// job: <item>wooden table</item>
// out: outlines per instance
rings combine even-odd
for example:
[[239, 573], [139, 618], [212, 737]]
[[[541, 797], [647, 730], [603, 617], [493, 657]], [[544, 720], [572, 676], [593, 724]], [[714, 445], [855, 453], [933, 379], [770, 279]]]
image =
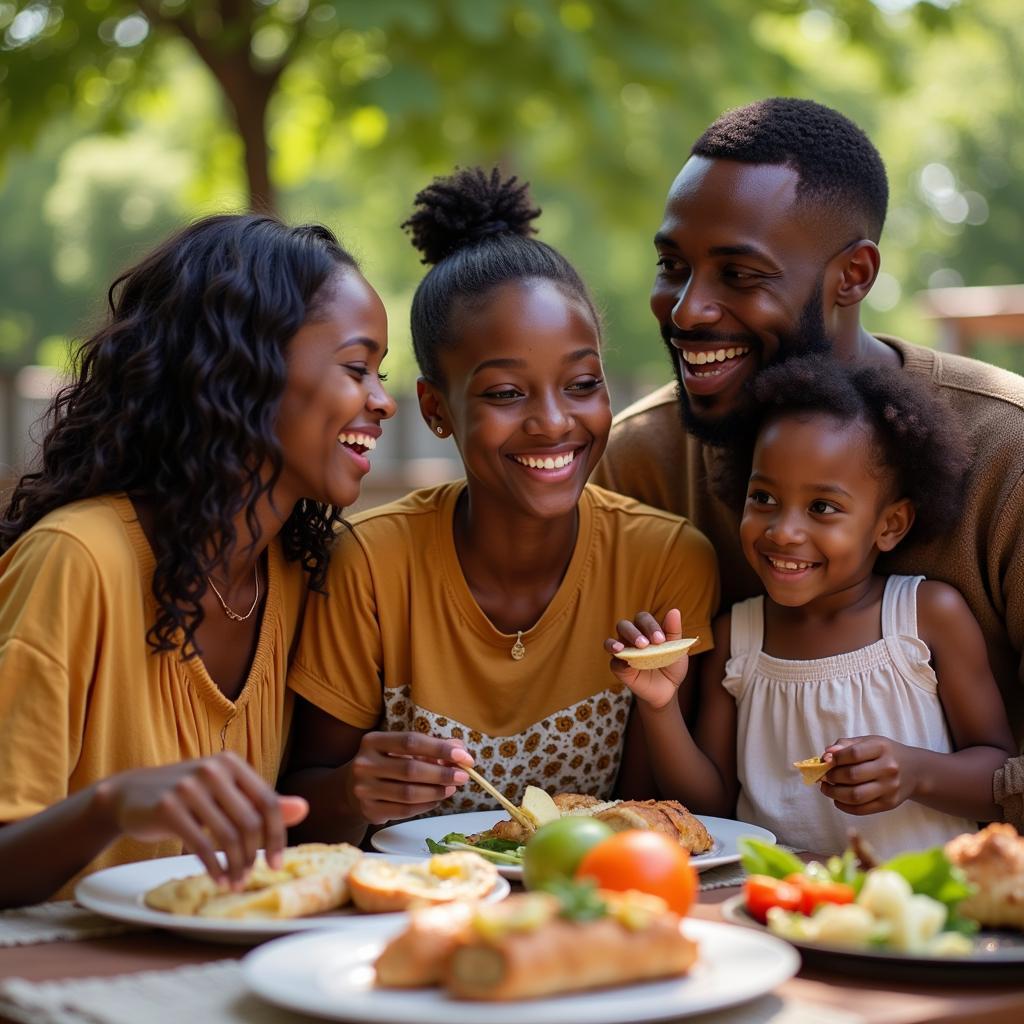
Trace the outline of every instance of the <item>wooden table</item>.
[[[828, 972], [805, 970], [778, 988], [773, 995], [782, 1005], [802, 1012], [801, 1020], [829, 1022], [837, 1019], [850, 1024], [923, 1024], [927, 1022], [961, 1022], [965, 1024], [1021, 1024], [1024, 1020], [1024, 982], [1019, 974], [998, 984], [951, 985], [889, 984]], [[0, 948], [0, 978], [16, 976], [35, 981], [132, 973], [145, 970], [157, 970], [242, 956], [246, 947], [200, 943], [155, 931], [110, 938], [19, 947]], [[703, 893], [692, 915], [709, 920], [721, 920], [719, 904], [739, 891], [737, 887]], [[766, 1020], [762, 1000], [753, 1019]]]

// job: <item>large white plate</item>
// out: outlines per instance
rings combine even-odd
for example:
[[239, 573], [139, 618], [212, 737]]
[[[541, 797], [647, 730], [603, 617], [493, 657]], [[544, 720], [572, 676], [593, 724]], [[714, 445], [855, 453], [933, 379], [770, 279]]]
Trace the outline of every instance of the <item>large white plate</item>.
[[[155, 910], [145, 905], [143, 898], [147, 891], [168, 880], [201, 873], [205, 870], [200, 860], [192, 854], [120, 865], [97, 872], [79, 882], [75, 891], [77, 901], [94, 912], [117, 920], [170, 930], [191, 937], [215, 942], [252, 943], [298, 931], [360, 928], [369, 924], [391, 923], [395, 927], [405, 924], [405, 913], [363, 914], [349, 907], [314, 916], [282, 920], [268, 919], [225, 920], [172, 914]], [[510, 890], [508, 882], [500, 878], [486, 900], [496, 901], [504, 898]], [[378, 854], [366, 855], [401, 862], [419, 859]]]
[[[501, 820], [508, 819], [504, 811], [497, 810], [426, 817], [400, 823], [384, 828], [372, 835], [371, 842], [374, 848], [382, 852], [410, 857], [424, 857], [429, 854], [425, 842], [428, 837], [438, 842], [447, 834], [453, 832], [469, 835], [485, 831]], [[712, 836], [714, 845], [711, 851], [693, 857], [691, 862], [698, 871], [738, 861], [740, 857], [737, 842], [740, 837], [747, 836], [771, 843], [777, 838], [767, 829], [734, 820], [708, 816], [697, 816]], [[522, 880], [522, 867], [498, 865], [499, 872], [507, 879]]]
[[255, 993], [270, 1002], [289, 1009], [343, 1021], [406, 1024], [562, 1024], [579, 1020], [588, 1024], [617, 1024], [683, 1017], [746, 1002], [768, 992], [796, 973], [800, 960], [793, 949], [774, 937], [740, 928], [693, 919], [683, 923], [686, 933], [700, 944], [699, 960], [690, 973], [681, 978], [537, 1000], [501, 1003], [451, 1000], [439, 990], [387, 990], [374, 987], [373, 963], [385, 940], [397, 931], [396, 924], [372, 925], [358, 933], [303, 935], [275, 941], [248, 954], [243, 961], [244, 979]]

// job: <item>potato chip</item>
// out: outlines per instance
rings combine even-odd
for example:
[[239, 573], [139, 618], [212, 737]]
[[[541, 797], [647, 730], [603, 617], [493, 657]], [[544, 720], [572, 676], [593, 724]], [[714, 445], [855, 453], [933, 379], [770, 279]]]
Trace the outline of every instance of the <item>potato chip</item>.
[[616, 658], [626, 661], [631, 667], [642, 670], [648, 670], [666, 667], [674, 662], [691, 647], [698, 642], [698, 638], [692, 637], [652, 645], [642, 648], [628, 647], [614, 654]]

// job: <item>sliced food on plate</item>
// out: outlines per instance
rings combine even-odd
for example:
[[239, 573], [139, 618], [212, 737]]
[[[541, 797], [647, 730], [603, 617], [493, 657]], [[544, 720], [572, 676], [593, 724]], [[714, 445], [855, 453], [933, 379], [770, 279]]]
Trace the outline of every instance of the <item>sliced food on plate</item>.
[[169, 880], [145, 892], [144, 903], [152, 909], [178, 915], [228, 919], [288, 919], [325, 913], [353, 903], [357, 910], [373, 913], [403, 910], [415, 905], [425, 905], [465, 898], [482, 898], [493, 889], [498, 876], [495, 867], [474, 853], [450, 853], [403, 865], [365, 854], [350, 844], [325, 844], [311, 843], [285, 849], [280, 869], [271, 868], [261, 853], [238, 893], [215, 881], [206, 873]]
[[[537, 787], [527, 786], [519, 813], [497, 823], [486, 831], [467, 836], [452, 832], [437, 840], [427, 839], [427, 846], [433, 852], [455, 849], [473, 849], [498, 864], [519, 865], [523, 863], [523, 850], [539, 827], [561, 818], [572, 817], [594, 818], [605, 823], [614, 831], [634, 829], [655, 831], [670, 836], [691, 854], [700, 854], [712, 849], [714, 842], [705, 825], [677, 801], [665, 800], [601, 800], [596, 797], [573, 793], [560, 793], [553, 797]], [[524, 817], [530, 821], [530, 827], [522, 823]]]
[[670, 911], [664, 901], [648, 894], [607, 892], [583, 884], [567, 884], [548, 892], [517, 894], [498, 904], [457, 905], [413, 912], [407, 928], [384, 947], [376, 963], [377, 983], [383, 987], [422, 987], [440, 984], [453, 998], [492, 1001], [527, 999], [682, 975], [697, 959], [697, 944], [683, 934], [680, 916]]
[[415, 905], [447, 903], [459, 900], [475, 900], [483, 898], [494, 888], [498, 875], [496, 867], [473, 852], [452, 852], [433, 856], [419, 863], [401, 864], [365, 857], [354, 866], [349, 877], [349, 884], [354, 902], [359, 909], [374, 913], [403, 911]]

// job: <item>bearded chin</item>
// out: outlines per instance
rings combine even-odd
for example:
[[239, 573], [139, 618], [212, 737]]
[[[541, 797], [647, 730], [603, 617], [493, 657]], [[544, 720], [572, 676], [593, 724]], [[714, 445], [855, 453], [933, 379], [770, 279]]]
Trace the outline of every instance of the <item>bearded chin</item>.
[[[759, 417], [749, 388], [756, 376], [745, 384], [743, 396], [732, 410], [722, 415], [710, 415], [697, 410], [685, 387], [678, 352], [669, 344], [673, 371], [676, 378], [678, 406], [684, 430], [704, 444], [716, 447], [734, 447], [747, 439]], [[774, 365], [794, 357], [830, 353], [832, 349], [832, 342], [827, 336], [822, 310], [823, 276], [818, 281], [811, 297], [803, 308], [795, 329], [788, 334], [779, 336], [779, 345], [776, 354], [768, 365]], [[668, 332], [663, 328], [663, 337]]]

